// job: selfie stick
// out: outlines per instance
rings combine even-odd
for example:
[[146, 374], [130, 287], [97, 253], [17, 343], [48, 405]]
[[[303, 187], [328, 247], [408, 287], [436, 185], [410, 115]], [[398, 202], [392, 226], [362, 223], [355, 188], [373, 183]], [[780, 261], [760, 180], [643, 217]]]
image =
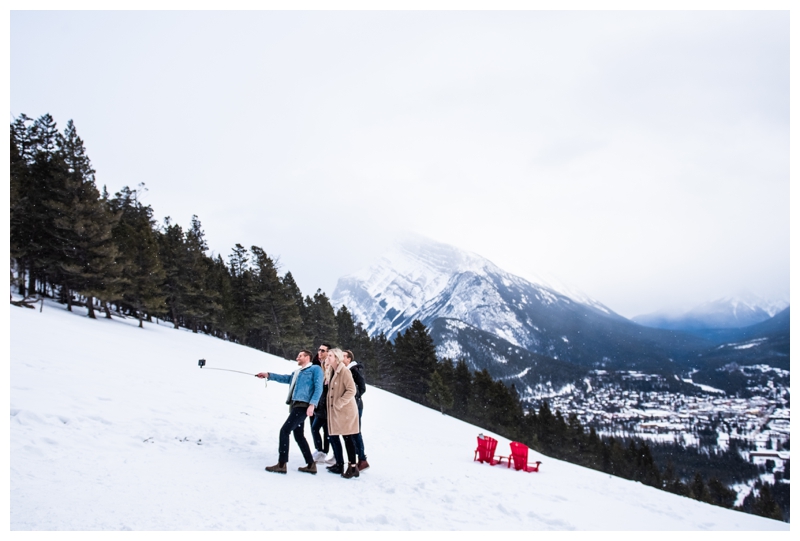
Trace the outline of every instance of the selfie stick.
[[[215, 370], [228, 371], [240, 373], [252, 376], [255, 376], [255, 374], [251, 374], [249, 373], [236, 370], [226, 369], [219, 368], [207, 367], [207, 369]], [[200, 359], [198, 362], [200, 369], [204, 368], [206, 363], [205, 359]]]

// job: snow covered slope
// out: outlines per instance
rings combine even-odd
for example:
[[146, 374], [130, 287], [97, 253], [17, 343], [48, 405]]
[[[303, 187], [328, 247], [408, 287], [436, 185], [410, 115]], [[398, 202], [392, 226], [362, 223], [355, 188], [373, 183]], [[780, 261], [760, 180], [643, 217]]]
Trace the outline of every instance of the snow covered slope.
[[[10, 306], [10, 530], [664, 530], [788, 530], [788, 524], [715, 507], [536, 454], [530, 458], [543, 461], [542, 472], [528, 474], [472, 462], [475, 437], [482, 430], [374, 388], [366, 393], [363, 432], [371, 468], [352, 481], [320, 471], [315, 477], [295, 471], [303, 462], [292, 441], [288, 475], [267, 474], [263, 468], [276, 462], [278, 430], [286, 416], [286, 386], [241, 374], [198, 369], [197, 359], [206, 358], [209, 367], [289, 373], [296, 364], [251, 349], [165, 325], [147, 324], [139, 330], [134, 320], [92, 320], [47, 302], [43, 312]], [[501, 454], [508, 450], [509, 441], [499, 437]]]

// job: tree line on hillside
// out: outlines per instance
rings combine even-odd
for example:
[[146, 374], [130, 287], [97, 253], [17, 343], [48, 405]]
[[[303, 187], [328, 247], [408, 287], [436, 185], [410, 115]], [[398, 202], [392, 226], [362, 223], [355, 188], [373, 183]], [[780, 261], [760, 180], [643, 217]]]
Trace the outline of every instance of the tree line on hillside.
[[382, 366], [368, 366], [368, 373], [378, 373], [376, 384], [407, 398], [487, 429], [509, 439], [521, 442], [549, 456], [715, 505], [744, 511], [779, 520], [788, 519], [789, 507], [788, 491], [782, 489], [786, 485], [759, 485], [742, 505], [735, 507], [736, 493], [729, 485], [755, 478], [761, 470], [742, 458], [735, 446], [720, 455], [708, 454], [677, 446], [656, 445], [659, 457], [665, 459], [660, 467], [648, 442], [633, 438], [599, 437], [592, 426], [587, 430], [573, 413], [567, 419], [558, 411], [552, 412], [546, 401], [536, 412], [520, 399], [514, 386], [493, 380], [486, 370], [471, 372], [464, 360], [437, 359], [433, 341], [422, 322], [414, 321], [406, 331], [398, 335], [394, 343], [383, 347], [394, 348], [393, 355], [387, 355]]
[[141, 202], [142, 184], [136, 189], [124, 188], [112, 196], [96, 187], [93, 170], [82, 141], [71, 120], [62, 134], [49, 114], [34, 120], [22, 115], [11, 124], [10, 249], [13, 264], [12, 279], [22, 297], [51, 296], [66, 304], [69, 311], [76, 303], [87, 307], [89, 318], [96, 318], [95, 310], [102, 310], [108, 319], [115, 313], [135, 317], [142, 323], [156, 316], [181, 326], [285, 356], [310, 343], [332, 336], [334, 326], [333, 309], [324, 293], [303, 297], [290, 272], [280, 277], [276, 263], [261, 247], [253, 246], [248, 250], [237, 243], [226, 261], [220, 255], [210, 256], [199, 219], [195, 216], [186, 230], [166, 217], [161, 225], [157, 224], [152, 207]]
[[[587, 431], [573, 414], [566, 420], [559, 411], [552, 412], [545, 402], [537, 413], [521, 401], [514, 387], [492, 379], [486, 370], [471, 372], [463, 360], [439, 359], [427, 328], [418, 320], [391, 342], [383, 333], [371, 338], [344, 305], [336, 310], [322, 290], [304, 297], [290, 272], [280, 275], [277, 262], [260, 247], [236, 244], [227, 259], [209, 254], [200, 220], [195, 215], [186, 230], [166, 217], [160, 225], [154, 218], [154, 210], [140, 200], [144, 184], [135, 189], [125, 187], [112, 196], [96, 186], [94, 173], [83, 142], [71, 120], [62, 134], [49, 114], [34, 120], [22, 114], [11, 123], [10, 228], [11, 282], [24, 300], [11, 302], [26, 307], [37, 297], [55, 298], [70, 310], [76, 305], [85, 306], [89, 317], [135, 317], [141, 325], [156, 318], [187, 328], [291, 359], [299, 349], [326, 342], [353, 351], [355, 359], [364, 364], [370, 384], [474, 424], [551, 456], [714, 504], [731, 507], [736, 495], [715, 476], [705, 481], [699, 472], [689, 479], [676, 473], [671, 463], [660, 469], [647, 442], [599, 437], [592, 427]], [[742, 509], [778, 519], [782, 514], [768, 488], [761, 488]]]

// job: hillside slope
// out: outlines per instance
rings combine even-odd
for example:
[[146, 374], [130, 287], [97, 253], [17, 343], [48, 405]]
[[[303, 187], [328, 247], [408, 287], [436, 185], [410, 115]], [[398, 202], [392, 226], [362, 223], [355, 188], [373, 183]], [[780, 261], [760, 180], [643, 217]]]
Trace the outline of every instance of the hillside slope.
[[[149, 324], [138, 330], [135, 320], [91, 320], [46, 302], [43, 312], [10, 306], [10, 530], [650, 530], [788, 530], [788, 524], [719, 508], [536, 454], [531, 458], [543, 461], [541, 473], [528, 474], [472, 462], [475, 437], [482, 430], [371, 387], [366, 393], [363, 432], [371, 468], [354, 481], [322, 472], [314, 477], [295, 471], [303, 462], [292, 441], [288, 475], [267, 474], [262, 468], [276, 462], [278, 430], [286, 415], [286, 386], [234, 373], [198, 369], [197, 360], [205, 357], [209, 367], [289, 373], [296, 364], [245, 347], [163, 325]], [[508, 441], [500, 437], [500, 453], [508, 450]]]

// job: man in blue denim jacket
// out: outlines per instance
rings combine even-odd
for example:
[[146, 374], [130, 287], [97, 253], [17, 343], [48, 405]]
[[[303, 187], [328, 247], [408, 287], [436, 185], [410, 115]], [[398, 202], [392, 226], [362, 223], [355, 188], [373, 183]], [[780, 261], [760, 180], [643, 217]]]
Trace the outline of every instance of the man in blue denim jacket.
[[286, 474], [289, 450], [289, 433], [293, 434], [308, 466], [298, 468], [299, 471], [313, 474], [317, 473], [315, 462], [304, 434], [304, 425], [306, 417], [312, 416], [322, 394], [324, 377], [322, 369], [318, 366], [311, 364], [311, 353], [307, 350], [301, 350], [296, 359], [300, 368], [290, 375], [284, 375], [265, 372], [259, 373], [255, 376], [291, 385], [286, 403], [290, 406], [290, 414], [280, 430], [279, 447], [279, 460], [277, 465], [266, 467], [266, 471]]

